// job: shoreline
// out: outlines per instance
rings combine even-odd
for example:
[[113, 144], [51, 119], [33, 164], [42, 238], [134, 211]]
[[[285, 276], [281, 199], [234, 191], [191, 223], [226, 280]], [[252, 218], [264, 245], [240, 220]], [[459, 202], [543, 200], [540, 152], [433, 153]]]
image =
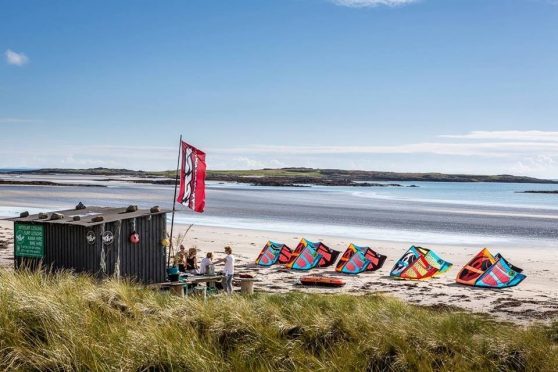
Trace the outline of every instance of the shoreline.
[[[331, 267], [304, 272], [284, 270], [281, 265], [265, 268], [255, 266], [254, 261], [267, 240], [282, 242], [294, 249], [303, 234], [204, 226], [194, 225], [183, 242], [186, 247], [197, 246], [200, 258], [211, 250], [217, 259], [224, 256], [223, 247], [230, 244], [237, 259], [237, 273], [250, 273], [256, 275], [255, 291], [284, 292], [296, 291], [318, 293], [341, 293], [357, 295], [386, 294], [403, 300], [409, 303], [425, 306], [456, 306], [470, 312], [493, 315], [496, 319], [521, 324], [536, 322], [549, 322], [558, 316], [558, 278], [549, 275], [558, 263], [558, 251], [550, 247], [533, 247], [521, 249], [517, 247], [495, 246], [489, 247], [493, 254], [500, 252], [515, 265], [524, 269], [527, 279], [517, 287], [506, 289], [482, 289], [464, 286], [455, 283], [455, 274], [483, 247], [475, 245], [452, 245], [430, 244], [426, 247], [433, 249], [443, 258], [453, 263], [453, 267], [443, 276], [427, 281], [406, 281], [389, 278], [389, 272], [397, 259], [410, 247], [410, 243], [372, 240], [309, 234], [303, 236], [312, 241], [322, 241], [331, 248], [343, 252], [350, 243], [369, 246], [377, 252], [389, 256], [381, 270], [353, 276], [338, 273]], [[320, 275], [346, 280], [345, 287], [333, 289], [302, 287], [297, 283], [300, 277], [307, 274]], [[0, 267], [11, 267], [13, 260], [13, 248], [11, 243], [9, 249], [0, 249]], [[12, 222], [0, 220], [0, 240], [7, 237], [12, 238]], [[175, 225], [175, 235], [184, 232], [188, 225]]]

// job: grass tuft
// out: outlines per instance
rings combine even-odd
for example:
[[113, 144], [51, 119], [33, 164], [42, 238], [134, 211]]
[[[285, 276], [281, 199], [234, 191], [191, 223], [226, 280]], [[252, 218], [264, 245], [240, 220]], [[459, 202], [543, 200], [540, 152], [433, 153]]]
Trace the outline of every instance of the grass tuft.
[[132, 283], [110, 280], [99, 282], [90, 277], [63, 272], [48, 275], [0, 270], [0, 370], [103, 370], [148, 371], [176, 370], [193, 371], [241, 370], [386, 371], [459, 371], [474, 370], [531, 371], [555, 369], [558, 364], [558, 321], [549, 326], [535, 325], [523, 327], [507, 323], [500, 323], [450, 307], [438, 308], [421, 308], [388, 297], [376, 296], [325, 295], [297, 293], [281, 294], [258, 294], [249, 297], [233, 296], [214, 296], [206, 302], [199, 298], [182, 299], [145, 289]]

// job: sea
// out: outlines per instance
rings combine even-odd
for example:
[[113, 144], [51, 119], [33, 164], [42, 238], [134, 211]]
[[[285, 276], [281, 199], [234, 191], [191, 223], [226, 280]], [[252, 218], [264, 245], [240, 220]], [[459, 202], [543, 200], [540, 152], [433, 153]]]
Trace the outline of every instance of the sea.
[[[328, 236], [341, 236], [356, 239], [404, 242], [411, 244], [492, 245], [529, 246], [556, 246], [558, 241], [558, 194], [539, 194], [521, 193], [530, 190], [558, 190], [558, 185], [546, 184], [502, 183], [406, 182], [398, 182], [404, 187], [340, 187], [308, 185], [304, 187], [268, 187], [234, 183], [207, 182], [206, 209], [204, 213], [195, 213], [180, 205], [176, 206], [175, 223], [269, 231], [271, 240], [274, 232], [289, 232], [317, 237]], [[121, 177], [114, 181], [101, 176], [67, 175], [2, 175], [2, 179], [41, 180], [62, 183], [101, 185], [107, 187], [0, 185], [0, 217], [13, 217], [24, 211], [34, 213], [71, 208], [80, 202], [89, 205], [120, 207], [132, 204], [147, 208], [157, 205], [172, 210], [174, 186], [131, 183], [134, 178]]]

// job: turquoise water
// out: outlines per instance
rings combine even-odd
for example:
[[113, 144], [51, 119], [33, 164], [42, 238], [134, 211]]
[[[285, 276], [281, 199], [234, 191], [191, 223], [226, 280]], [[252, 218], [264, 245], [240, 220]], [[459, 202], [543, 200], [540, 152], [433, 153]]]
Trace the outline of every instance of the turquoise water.
[[381, 198], [406, 201], [427, 202], [454, 205], [491, 206], [512, 207], [558, 209], [558, 194], [539, 194], [521, 193], [522, 191], [545, 190], [558, 190], [558, 184], [529, 184], [495, 183], [473, 183], [409, 182], [402, 183], [398, 183], [405, 186], [416, 185], [420, 187], [405, 187], [399, 188], [395, 187], [377, 188], [342, 188], [342, 192], [351, 192], [354, 196], [367, 198]]
[[[534, 184], [406, 182], [405, 186], [415, 185], [420, 187], [336, 187], [316, 186], [300, 188], [278, 187], [258, 187], [242, 184], [208, 182], [206, 212], [198, 215], [179, 205], [176, 219], [178, 223], [300, 233], [316, 236], [331, 235], [380, 240], [401, 241], [417, 244], [437, 243], [486, 245], [493, 244], [542, 244], [555, 246], [558, 239], [558, 194], [523, 194], [518, 191], [535, 190], [558, 190], [558, 185]], [[87, 183], [109, 186], [100, 187], [0, 186], [0, 216], [15, 216], [24, 209], [33, 213], [70, 208], [82, 201], [87, 205], [116, 206], [120, 207], [135, 204], [145, 208], [157, 205], [171, 209], [174, 188], [170, 186], [135, 184], [128, 180], [108, 181], [101, 177], [67, 176], [44, 176], [39, 179], [58, 182]]]

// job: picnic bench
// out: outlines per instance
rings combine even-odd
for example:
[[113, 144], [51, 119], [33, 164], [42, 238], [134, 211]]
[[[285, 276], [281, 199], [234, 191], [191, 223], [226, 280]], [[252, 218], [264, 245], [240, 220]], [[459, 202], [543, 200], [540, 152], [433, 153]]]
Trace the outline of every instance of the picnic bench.
[[[187, 296], [191, 293], [200, 292], [205, 299], [207, 296], [207, 290], [215, 287], [215, 282], [222, 282], [223, 276], [219, 275], [192, 275], [184, 277], [179, 281], [173, 282], [167, 282], [151, 284], [149, 287], [155, 289], [168, 289], [171, 294], [181, 297]], [[240, 292], [243, 294], [254, 294], [253, 284], [258, 280], [254, 278], [237, 277], [233, 280], [238, 284], [240, 284]], [[203, 283], [208, 283], [208, 286], [198, 286]], [[195, 288], [189, 288], [193, 285], [197, 285]]]
[[[205, 283], [210, 283], [208, 284], [219, 282], [222, 280], [222, 276], [218, 275], [207, 276], [205, 275], [197, 275], [193, 276], [189, 276], [176, 282], [167, 282], [152, 284], [148, 287], [159, 289], [163, 289], [168, 288], [171, 294], [181, 297], [188, 296], [191, 292], [190, 286], [195, 285]], [[199, 291], [203, 293], [204, 299], [207, 295], [207, 286], [196, 286], [192, 292]]]

